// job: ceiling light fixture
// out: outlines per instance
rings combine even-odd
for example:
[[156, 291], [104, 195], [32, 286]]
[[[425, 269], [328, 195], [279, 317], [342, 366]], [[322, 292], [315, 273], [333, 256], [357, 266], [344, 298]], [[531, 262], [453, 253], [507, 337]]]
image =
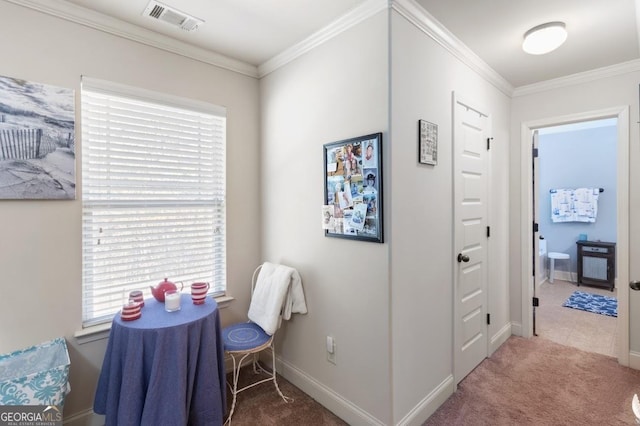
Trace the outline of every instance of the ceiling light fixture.
[[522, 47], [525, 52], [530, 54], [537, 55], [548, 53], [556, 49], [564, 43], [567, 38], [567, 34], [566, 27], [564, 22], [549, 22], [532, 28], [525, 33]]

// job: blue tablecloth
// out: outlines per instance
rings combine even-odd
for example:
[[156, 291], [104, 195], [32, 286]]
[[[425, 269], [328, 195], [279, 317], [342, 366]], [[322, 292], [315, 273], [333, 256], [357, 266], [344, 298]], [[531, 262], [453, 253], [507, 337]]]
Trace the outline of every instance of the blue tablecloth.
[[217, 303], [211, 298], [207, 298], [204, 305], [194, 305], [189, 294], [182, 294], [181, 310], [169, 313], [164, 310], [164, 305], [153, 298], [145, 300], [141, 318], [133, 321], [122, 321], [119, 314], [114, 318], [94, 401], [94, 412], [106, 415], [106, 425], [154, 425], [172, 426], [185, 425], [222, 425], [226, 406], [224, 354]]

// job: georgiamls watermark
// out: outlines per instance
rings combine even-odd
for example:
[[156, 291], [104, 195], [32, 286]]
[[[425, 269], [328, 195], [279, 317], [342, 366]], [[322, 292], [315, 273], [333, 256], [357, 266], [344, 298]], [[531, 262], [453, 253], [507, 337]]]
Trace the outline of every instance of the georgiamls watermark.
[[0, 406], [0, 426], [62, 426], [63, 417], [61, 408], [53, 405], [43, 406], [15, 405], [17, 406]]

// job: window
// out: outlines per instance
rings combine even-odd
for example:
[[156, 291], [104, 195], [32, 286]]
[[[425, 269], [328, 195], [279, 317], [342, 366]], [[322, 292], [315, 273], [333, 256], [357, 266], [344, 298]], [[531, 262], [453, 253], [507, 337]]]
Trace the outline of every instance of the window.
[[85, 77], [82, 81], [82, 214], [83, 326], [109, 321], [121, 307], [129, 292], [135, 289], [145, 291], [146, 296], [150, 295], [149, 288], [168, 278], [171, 282], [182, 282], [186, 287], [194, 282], [210, 282], [213, 294], [222, 294], [226, 288], [225, 185], [226, 110], [221, 107], [119, 85]]

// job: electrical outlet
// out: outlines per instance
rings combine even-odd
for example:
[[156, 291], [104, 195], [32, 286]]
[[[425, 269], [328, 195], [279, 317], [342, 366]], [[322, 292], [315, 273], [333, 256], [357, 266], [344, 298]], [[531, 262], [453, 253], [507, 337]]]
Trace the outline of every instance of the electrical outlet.
[[328, 336], [327, 335], [326, 340], [327, 359], [331, 364], [336, 364], [336, 346], [334, 338], [332, 336]]

